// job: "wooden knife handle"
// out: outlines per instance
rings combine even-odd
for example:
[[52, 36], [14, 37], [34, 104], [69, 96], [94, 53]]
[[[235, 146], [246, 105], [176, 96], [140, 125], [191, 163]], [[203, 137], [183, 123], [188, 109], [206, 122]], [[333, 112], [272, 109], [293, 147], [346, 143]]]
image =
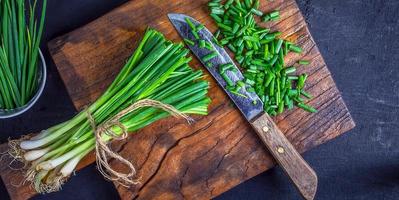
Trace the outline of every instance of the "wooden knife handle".
[[280, 166], [281, 166], [300, 192], [305, 199], [310, 200], [314, 199], [316, 193], [318, 180], [315, 172], [302, 157], [296, 150], [294, 147], [280, 130], [266, 112], [256, 119], [250, 122], [256, 131], [256, 132]]

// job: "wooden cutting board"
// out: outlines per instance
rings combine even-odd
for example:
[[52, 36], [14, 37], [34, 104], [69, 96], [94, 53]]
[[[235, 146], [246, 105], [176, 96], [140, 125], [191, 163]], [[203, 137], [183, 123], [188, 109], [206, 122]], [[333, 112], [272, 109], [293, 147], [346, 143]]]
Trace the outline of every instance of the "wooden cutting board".
[[[132, 135], [126, 142], [113, 144], [114, 149], [133, 162], [138, 169], [142, 184], [128, 188], [116, 185], [122, 199], [208, 199], [216, 196], [244, 181], [272, 167], [274, 162], [249, 125], [212, 78], [208, 76], [211, 86], [209, 94], [212, 100], [208, 116], [196, 117], [196, 123], [190, 126], [181, 120], [170, 118], [157, 122]], [[177, 41], [181, 40], [167, 18], [167, 13], [174, 12], [188, 14], [202, 22], [212, 31], [216, 30], [215, 24], [208, 15], [207, 0], [174, 0], [170, 1], [162, 0], [147, 1], [143, 0], [132, 0], [102, 17], [72, 32], [57, 38], [49, 43], [49, 49], [75, 106], [79, 110], [96, 99], [112, 81], [131, 53], [148, 25], [165, 34], [167, 38]], [[279, 8], [281, 12], [281, 20], [264, 25], [283, 32], [282, 37], [299, 44], [305, 50], [302, 55], [289, 54], [287, 61], [288, 66], [299, 59], [311, 60], [311, 65], [299, 68], [298, 73], [307, 72], [309, 76], [306, 88], [314, 97], [309, 103], [320, 111], [314, 115], [299, 109], [293, 109], [273, 119], [299, 152], [304, 152], [338, 136], [354, 127], [355, 125], [323, 59], [294, 0], [276, 0], [271, 2], [261, 1], [261, 10], [268, 12]], [[9, 170], [3, 163], [1, 175], [12, 199], [25, 199], [35, 194], [29, 186], [12, 187], [13, 181], [22, 179], [19, 173]], [[91, 154], [80, 164], [79, 168], [86, 166], [95, 160]], [[195, 58], [190, 65], [204, 69]], [[111, 162], [114, 167], [121, 167], [115, 162]]]

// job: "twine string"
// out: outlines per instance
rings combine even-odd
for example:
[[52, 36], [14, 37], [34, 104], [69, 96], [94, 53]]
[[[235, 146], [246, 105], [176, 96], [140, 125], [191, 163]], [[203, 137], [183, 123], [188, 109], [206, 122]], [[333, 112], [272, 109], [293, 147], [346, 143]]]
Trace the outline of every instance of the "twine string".
[[[88, 109], [86, 109], [87, 117], [94, 132], [96, 140], [95, 146], [95, 150], [97, 167], [100, 173], [107, 179], [118, 183], [126, 187], [133, 185], [140, 184], [140, 178], [135, 178], [137, 173], [135, 168], [133, 164], [128, 160], [117, 153], [110, 148], [106, 141], [103, 141], [102, 137], [104, 134], [112, 138], [112, 140], [122, 140], [128, 138], [128, 131], [126, 127], [120, 122], [120, 119], [127, 114], [132, 112], [140, 108], [147, 107], [152, 107], [164, 110], [170, 114], [175, 117], [180, 117], [186, 119], [190, 123], [194, 120], [178, 110], [172, 106], [155, 100], [148, 99], [144, 99], [137, 102], [124, 109], [110, 119], [98, 125], [96, 123], [94, 118]], [[129, 171], [128, 173], [121, 172], [116, 170], [112, 168], [109, 162], [111, 158], [115, 159], [127, 167]], [[114, 127], [118, 127], [122, 130], [122, 134], [118, 134], [112, 130]]]

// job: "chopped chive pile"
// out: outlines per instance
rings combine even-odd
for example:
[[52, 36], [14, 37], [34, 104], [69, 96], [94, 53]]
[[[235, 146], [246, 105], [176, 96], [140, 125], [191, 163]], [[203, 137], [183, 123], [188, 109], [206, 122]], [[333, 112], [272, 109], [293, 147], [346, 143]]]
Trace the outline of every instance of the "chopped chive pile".
[[[269, 13], [263, 13], [259, 8], [260, 0], [229, 0], [225, 1], [217, 0], [211, 0], [208, 4], [211, 12], [210, 15], [214, 20], [218, 26], [219, 30], [215, 33], [216, 43], [223, 46], [227, 46], [234, 54], [235, 59], [241, 66], [245, 78], [244, 82], [238, 82], [233, 86], [226, 77], [225, 79], [229, 90], [233, 93], [241, 96], [239, 92], [240, 88], [247, 88], [247, 91], [252, 91], [256, 92], [263, 102], [265, 111], [271, 115], [276, 115], [281, 113], [286, 109], [291, 109], [295, 105], [309, 112], [318, 112], [315, 108], [305, 104], [303, 97], [310, 99], [312, 96], [303, 90], [307, 78], [306, 74], [295, 75], [296, 69], [294, 66], [285, 66], [284, 58], [289, 52], [298, 53], [302, 53], [302, 48], [288, 41], [279, 38], [282, 32], [272, 32], [268, 29], [262, 27], [256, 22], [255, 17], [260, 17], [262, 22], [273, 21], [280, 19], [280, 11], [276, 10]], [[297, 64], [304, 65], [309, 64], [309, 61], [301, 60]], [[222, 69], [220, 71], [223, 76], [225, 70]]]

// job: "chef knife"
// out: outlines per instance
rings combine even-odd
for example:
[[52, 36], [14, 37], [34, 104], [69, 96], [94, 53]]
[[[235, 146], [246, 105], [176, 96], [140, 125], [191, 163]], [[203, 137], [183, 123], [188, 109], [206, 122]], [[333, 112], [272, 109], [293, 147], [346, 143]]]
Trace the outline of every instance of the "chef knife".
[[[314, 198], [317, 188], [317, 175], [301, 156], [273, 121], [271, 117], [267, 113], [263, 112], [263, 104], [256, 93], [247, 91], [244, 87], [240, 92], [243, 95], [235, 95], [226, 88], [227, 84], [219, 71], [219, 66], [229, 63], [233, 64], [236, 70], [229, 70], [224, 73], [234, 82], [245, 79], [223, 47], [221, 47], [214, 43], [213, 34], [207, 28], [203, 28], [197, 32], [200, 39], [210, 43], [217, 54], [218, 55], [210, 60], [212, 66], [208, 66], [207, 62], [202, 59], [211, 52], [209, 49], [201, 48], [197, 45], [188, 45], [191, 50], [206, 68], [235, 104], [247, 120], [252, 126], [257, 134], [278, 163], [285, 171], [304, 198], [309, 200]], [[185, 19], [189, 19], [197, 28], [200, 24], [198, 21], [186, 15], [171, 13], [168, 16], [173, 25], [183, 39], [196, 40], [189, 25]]]

